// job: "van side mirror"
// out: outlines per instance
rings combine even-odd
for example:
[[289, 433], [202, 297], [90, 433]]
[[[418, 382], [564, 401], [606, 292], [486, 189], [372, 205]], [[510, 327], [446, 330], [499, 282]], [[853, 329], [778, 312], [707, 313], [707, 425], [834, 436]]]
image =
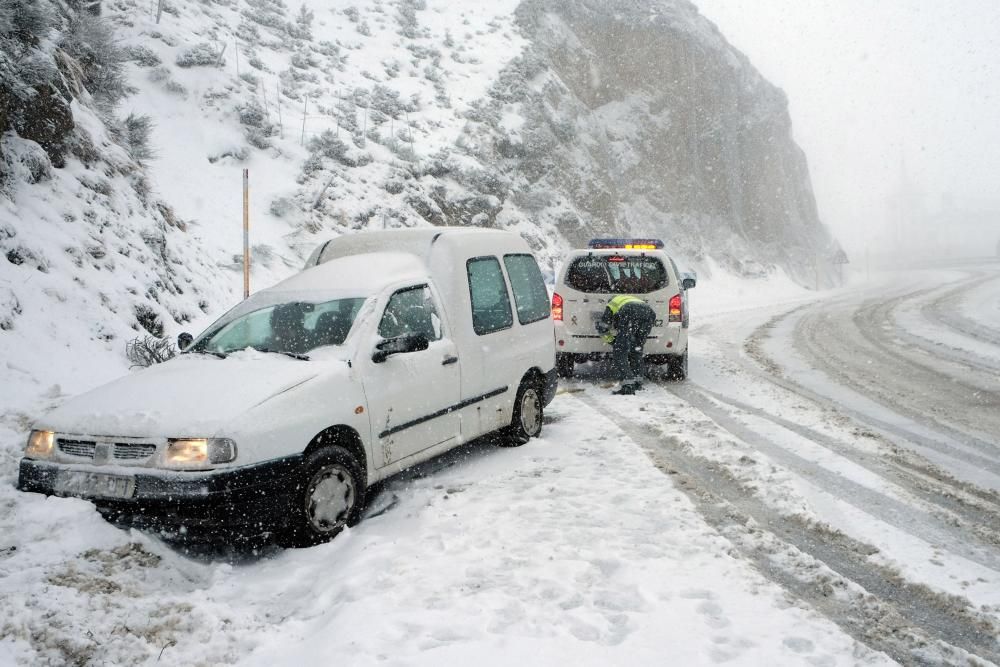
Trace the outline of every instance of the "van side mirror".
[[697, 278], [695, 272], [687, 272], [681, 274], [681, 285], [683, 289], [690, 289], [695, 287]]
[[429, 341], [426, 336], [418, 333], [409, 333], [383, 340], [376, 345], [376, 350], [372, 356], [373, 363], [382, 363], [390, 356], [401, 353], [406, 353], [426, 350], [429, 346]]
[[193, 335], [187, 332], [184, 332], [178, 335], [177, 343], [180, 351], [186, 350], [193, 342]]

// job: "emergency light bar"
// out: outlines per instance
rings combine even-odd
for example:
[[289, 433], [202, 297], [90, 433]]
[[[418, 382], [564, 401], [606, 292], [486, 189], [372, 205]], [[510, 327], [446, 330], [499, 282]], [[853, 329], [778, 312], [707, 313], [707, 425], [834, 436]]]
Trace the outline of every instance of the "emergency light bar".
[[601, 239], [591, 239], [588, 244], [588, 248], [593, 249], [616, 249], [639, 250], [647, 250], [662, 249], [665, 247], [663, 241], [659, 239], [635, 239], [613, 238], [605, 238]]

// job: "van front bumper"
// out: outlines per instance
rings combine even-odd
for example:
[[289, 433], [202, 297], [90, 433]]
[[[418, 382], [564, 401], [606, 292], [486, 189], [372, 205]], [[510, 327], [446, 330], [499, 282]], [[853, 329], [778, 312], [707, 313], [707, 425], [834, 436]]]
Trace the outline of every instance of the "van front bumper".
[[28, 459], [20, 460], [18, 490], [62, 496], [58, 482], [60, 475], [80, 473], [123, 475], [134, 480], [134, 491], [129, 498], [111, 498], [81, 494], [71, 495], [91, 501], [105, 518], [113, 523], [162, 531], [172, 535], [209, 538], [219, 533], [237, 532], [249, 535], [267, 533], [284, 524], [287, 517], [301, 457], [297, 455], [252, 465], [218, 471], [181, 473], [171, 471], [161, 475], [147, 468], [130, 471], [119, 468], [103, 471], [100, 466], [78, 466]]

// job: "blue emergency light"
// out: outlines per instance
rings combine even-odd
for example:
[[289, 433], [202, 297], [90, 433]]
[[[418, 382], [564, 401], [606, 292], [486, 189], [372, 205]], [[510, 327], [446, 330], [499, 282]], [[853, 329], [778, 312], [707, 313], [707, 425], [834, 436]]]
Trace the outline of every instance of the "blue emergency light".
[[665, 246], [662, 240], [658, 239], [636, 239], [614, 238], [598, 238], [589, 240], [588, 248], [593, 249], [615, 249], [638, 250], [646, 250], [663, 249]]

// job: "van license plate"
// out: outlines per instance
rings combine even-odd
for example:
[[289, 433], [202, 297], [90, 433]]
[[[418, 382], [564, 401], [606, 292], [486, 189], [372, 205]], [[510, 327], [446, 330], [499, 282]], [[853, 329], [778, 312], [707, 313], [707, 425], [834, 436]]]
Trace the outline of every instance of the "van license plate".
[[55, 485], [55, 492], [60, 495], [73, 496], [88, 498], [112, 498], [125, 499], [133, 497], [135, 492], [135, 481], [134, 477], [77, 471], [61, 471], [58, 476]]

